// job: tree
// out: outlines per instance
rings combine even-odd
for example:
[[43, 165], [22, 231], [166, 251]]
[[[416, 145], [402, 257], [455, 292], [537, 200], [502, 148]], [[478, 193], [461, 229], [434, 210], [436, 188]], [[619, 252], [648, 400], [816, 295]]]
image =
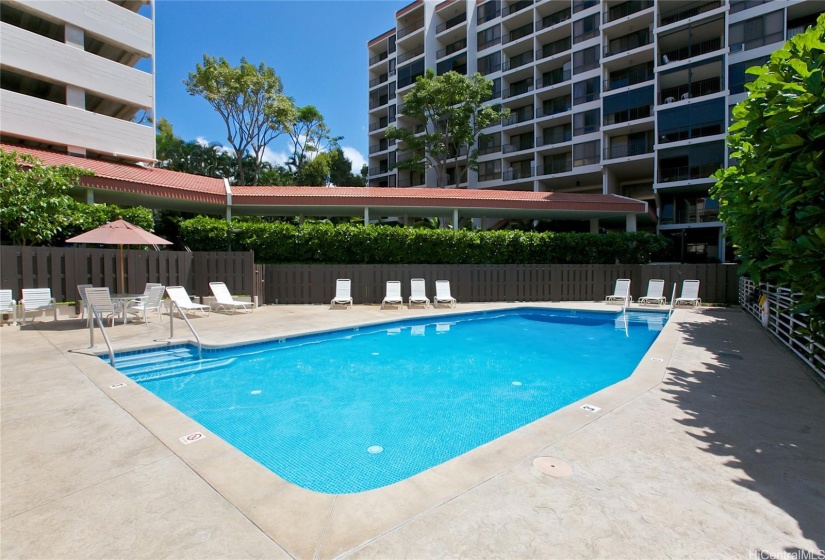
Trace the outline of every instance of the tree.
[[[411, 130], [390, 125], [386, 132], [387, 139], [400, 141], [404, 150], [410, 152], [411, 156], [396, 163], [396, 167], [421, 172], [430, 167], [436, 170], [438, 188], [446, 186], [448, 164], [451, 160], [458, 169], [455, 178], [455, 185], [459, 187], [470, 169], [478, 170], [478, 151], [474, 148], [481, 130], [509, 115], [510, 111], [487, 103], [492, 93], [493, 83], [478, 73], [470, 77], [451, 71], [436, 77], [432, 70], [428, 69], [425, 75], [418, 78], [412, 91], [404, 96], [402, 114], [426, 125], [426, 131], [418, 136]], [[460, 169], [458, 160], [467, 154], [467, 165]]]
[[825, 295], [825, 77], [825, 15], [821, 15], [814, 28], [794, 37], [772, 55], [768, 64], [747, 70], [757, 78], [748, 86], [750, 96], [733, 109], [734, 122], [729, 129], [728, 142], [737, 164], [716, 173], [717, 182], [710, 194], [720, 202], [720, 216], [741, 262], [741, 271], [754, 279], [788, 287], [803, 294], [797, 312], [813, 310], [818, 316], [825, 318], [825, 299], [816, 299]]
[[202, 96], [220, 114], [227, 128], [227, 140], [235, 152], [238, 173], [237, 184], [247, 184], [243, 162], [245, 156], [250, 153], [254, 158], [252, 185], [256, 185], [261, 167], [264, 151], [268, 144], [278, 136], [291, 130], [296, 117], [296, 110], [291, 100], [283, 94], [283, 87], [280, 79], [272, 68], [261, 62], [257, 68], [242, 58], [239, 66], [233, 67], [223, 57], [217, 58], [204, 55], [202, 64], [197, 64], [195, 72], [190, 73], [184, 83], [189, 94]]
[[44, 166], [42, 162], [29, 155], [0, 150], [0, 225], [20, 245], [47, 243], [68, 225], [75, 202], [69, 194], [70, 189], [77, 184], [82, 175], [94, 175], [93, 172], [69, 165], [51, 166]]
[[336, 186], [353, 186], [362, 187], [366, 185], [366, 179], [360, 174], [356, 174], [352, 173], [352, 162], [344, 154], [343, 150], [339, 148], [328, 152], [330, 155], [330, 183]]
[[324, 117], [316, 107], [310, 105], [297, 109], [297, 116], [291, 131], [288, 132], [293, 146], [293, 155], [288, 164], [300, 177], [302, 168], [318, 154], [338, 147], [338, 143], [343, 137], [333, 137], [329, 129], [324, 121]]

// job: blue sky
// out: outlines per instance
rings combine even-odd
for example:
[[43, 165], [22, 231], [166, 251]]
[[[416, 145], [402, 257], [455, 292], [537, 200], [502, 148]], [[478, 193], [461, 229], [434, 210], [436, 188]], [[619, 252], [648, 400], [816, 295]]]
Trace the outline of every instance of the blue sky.
[[[201, 139], [226, 145], [226, 129], [221, 118], [202, 98], [188, 96], [182, 82], [206, 54], [223, 57], [236, 66], [242, 57], [256, 65], [261, 62], [273, 67], [282, 80], [285, 94], [292, 96], [298, 106], [314, 104], [324, 116], [333, 134], [345, 136], [341, 143], [350, 159], [355, 160], [353, 149], [365, 159], [368, 146], [367, 129], [368, 83], [366, 42], [393, 27], [394, 13], [411, 1], [367, 0], [260, 0], [256, 1], [222, 0], [200, 1], [156, 0], [156, 80], [157, 114], [171, 122], [177, 135], [187, 141]], [[280, 136], [271, 146], [270, 158], [277, 160], [286, 156], [287, 140]]]

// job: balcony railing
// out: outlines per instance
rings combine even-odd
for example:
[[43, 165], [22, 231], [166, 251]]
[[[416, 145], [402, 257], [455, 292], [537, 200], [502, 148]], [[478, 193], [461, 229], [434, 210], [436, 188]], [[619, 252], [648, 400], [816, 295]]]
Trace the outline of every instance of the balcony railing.
[[389, 173], [392, 170], [385, 166], [374, 166], [369, 168], [369, 175], [372, 176]]
[[455, 53], [466, 48], [467, 46], [467, 39], [460, 39], [442, 49], [438, 50], [436, 54], [436, 60]]
[[653, 105], [646, 105], [644, 106], [636, 107], [621, 111], [604, 115], [604, 126], [622, 123], [644, 118], [648, 118], [652, 115]]
[[491, 46], [497, 45], [501, 43], [501, 35], [488, 40], [485, 42], [477, 44], [477, 50], [480, 51], [485, 49]]
[[523, 66], [533, 62], [534, 58], [533, 52], [534, 51], [530, 50], [510, 58], [509, 60], [504, 63], [503, 67], [503, 71], [512, 70]]
[[531, 22], [513, 30], [509, 33], [504, 35], [502, 38], [502, 44], [506, 44], [513, 41], [523, 38], [533, 33], [533, 26], [532, 22]]
[[385, 128], [388, 126], [388, 121], [384, 120], [376, 122], [370, 123], [369, 128], [369, 132], [373, 132], [380, 129]]
[[424, 53], [424, 45], [422, 44], [410, 50], [398, 55], [397, 60], [397, 64], [400, 64], [418, 56]]
[[652, 0], [631, 0], [614, 6], [605, 11], [603, 19], [604, 23], [606, 23], [620, 19], [649, 8], [654, 4]]
[[721, 78], [716, 77], [674, 87], [663, 89], [660, 94], [661, 103], [670, 103], [681, 100], [700, 97], [716, 93], [722, 91]]
[[689, 211], [682, 210], [677, 212], [675, 216], [661, 216], [658, 222], [662, 225], [716, 222], [718, 221], [719, 209], [695, 210]]
[[500, 153], [502, 148], [501, 144], [495, 144], [478, 148], [478, 155], [486, 155], [494, 153]]
[[536, 32], [546, 28], [551, 27], [568, 20], [571, 18], [571, 11], [569, 7], [544, 17], [540, 20], [536, 22]]
[[389, 145], [387, 144], [376, 144], [374, 145], [370, 145], [369, 149], [369, 153], [371, 154], [389, 149]]
[[423, 178], [415, 178], [417, 179], [409, 178], [406, 178], [397, 180], [397, 187], [410, 187], [421, 186], [425, 183]]
[[536, 118], [555, 115], [570, 111], [571, 109], [570, 97], [568, 95], [567, 97], [559, 98], [551, 103], [538, 108], [536, 111]]
[[570, 127], [567, 126], [562, 128], [555, 128], [546, 130], [542, 136], [536, 136], [536, 145], [539, 146], [552, 145], [572, 141], [572, 132]]
[[502, 175], [503, 181], [508, 181], [531, 178], [535, 175], [535, 169], [531, 167], [532, 168], [525, 169], [511, 168], [505, 171]]
[[668, 143], [709, 136], [722, 134], [725, 132], [723, 123], [718, 121], [708, 121], [706, 122], [689, 124], [685, 126], [659, 131], [659, 143]]
[[500, 62], [496, 64], [492, 64], [486, 66], [480, 65], [478, 70], [482, 75], [486, 75], [491, 73], [498, 72], [502, 66]]
[[531, 107], [529, 111], [519, 111], [511, 113], [509, 117], [502, 119], [502, 126], [508, 126], [513, 125], [529, 121], [533, 119], [533, 112]]
[[723, 42], [721, 37], [717, 37], [694, 44], [669, 51], [662, 55], [662, 63], [667, 64], [671, 62], [683, 60], [708, 53], [716, 51], [721, 49]]
[[502, 91], [502, 98], [506, 99], [520, 95], [530, 92], [534, 90], [533, 83], [522, 83], [524, 84], [516, 85]]
[[372, 88], [380, 84], [384, 83], [388, 81], [388, 76], [389, 75], [385, 74], [381, 76], [380, 76], [369, 81], [369, 88]]
[[572, 171], [572, 159], [568, 159], [553, 161], [542, 166], [538, 166], [536, 169], [536, 176], [556, 174], [568, 172]]
[[385, 51], [378, 55], [374, 56], [369, 59], [369, 65], [371, 66], [376, 63], [380, 61], [384, 60], [388, 58], [388, 53], [389, 52]]
[[635, 49], [652, 44], [652, 33], [648, 30], [641, 30], [639, 31], [610, 41], [609, 45], [604, 47], [604, 57], [617, 55]]
[[660, 16], [660, 25], [663, 26], [683, 20], [720, 7], [722, 6], [723, 2], [719, 0], [714, 0], [714, 1], [702, 3], [689, 8], [681, 8], [662, 12]]
[[501, 13], [501, 17], [503, 18], [522, 10], [533, 5], [533, 0], [520, 0], [516, 2], [506, 6], [502, 8]]
[[396, 36], [396, 42], [401, 39], [423, 28], [424, 26], [424, 18], [418, 20], [410, 25], [403, 28], [397, 31]]
[[569, 36], [564, 38], [544, 45], [541, 49], [537, 50], [535, 55], [537, 60], [556, 55], [571, 49], [572, 47], [571, 37]]
[[536, 80], [536, 88], [540, 89], [541, 88], [553, 86], [570, 80], [572, 75], [570, 70], [563, 70], [559, 69], [559, 71], [555, 71], [544, 75], [540, 78]]
[[481, 182], [496, 180], [501, 179], [501, 170], [487, 173], [479, 174], [478, 177], [478, 181]]
[[512, 153], [524, 150], [533, 149], [533, 145], [532, 141], [523, 141], [512, 144], [507, 144], [503, 145], [503, 153], [506, 154]]
[[604, 151], [604, 160], [629, 157], [653, 153], [653, 144], [652, 139], [617, 143], [609, 145]]
[[650, 68], [645, 68], [629, 69], [620, 73], [616, 73], [616, 77], [612, 76], [603, 82], [604, 91], [608, 91], [620, 88], [638, 84], [648, 81], [653, 80], [655, 76], [653, 71], [652, 62]]
[[436, 34], [439, 34], [460, 24], [466, 22], [466, 12], [465, 12], [446, 21], [436, 26]]
[[379, 98], [370, 98], [369, 105], [370, 110], [387, 104], [389, 101], [389, 96], [383, 96]]
[[659, 170], [659, 183], [704, 179], [708, 179], [716, 171], [725, 165], [721, 162], [689, 166], [683, 166], [663, 168]]
[[774, 43], [782, 41], [784, 37], [784, 33], [780, 31], [778, 32], [763, 36], [759, 36], [747, 41], [740, 43], [730, 44], [730, 52], [732, 53], [749, 50]]

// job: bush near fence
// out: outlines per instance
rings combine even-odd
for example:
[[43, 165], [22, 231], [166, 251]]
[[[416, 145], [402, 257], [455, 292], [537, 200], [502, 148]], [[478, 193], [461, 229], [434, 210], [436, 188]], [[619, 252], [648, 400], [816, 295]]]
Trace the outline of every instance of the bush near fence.
[[217, 251], [225, 249], [230, 241], [234, 250], [254, 251], [257, 263], [397, 264], [634, 264], [651, 262], [653, 256], [662, 252], [670, 241], [662, 237], [640, 232], [626, 233], [594, 234], [514, 231], [510, 230], [484, 231], [395, 227], [375, 225], [360, 225], [304, 224], [300, 226], [279, 222], [228, 222], [220, 219], [200, 217], [181, 222], [180, 231], [184, 243], [194, 251]]

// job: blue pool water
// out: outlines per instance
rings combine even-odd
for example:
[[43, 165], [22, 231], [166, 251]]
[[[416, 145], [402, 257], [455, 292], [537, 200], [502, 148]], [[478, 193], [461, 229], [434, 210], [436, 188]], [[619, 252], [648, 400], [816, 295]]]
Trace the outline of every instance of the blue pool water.
[[118, 355], [117, 369], [285, 479], [313, 491], [336, 494], [364, 491], [400, 481], [499, 437], [629, 376], [664, 325], [666, 314], [630, 312], [626, 315], [522, 308], [500, 312], [485, 312], [407, 321], [218, 350], [204, 350], [203, 361], [197, 361], [195, 348], [186, 346]]

